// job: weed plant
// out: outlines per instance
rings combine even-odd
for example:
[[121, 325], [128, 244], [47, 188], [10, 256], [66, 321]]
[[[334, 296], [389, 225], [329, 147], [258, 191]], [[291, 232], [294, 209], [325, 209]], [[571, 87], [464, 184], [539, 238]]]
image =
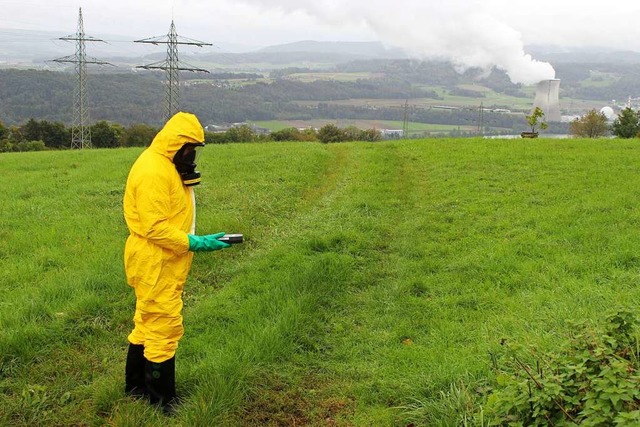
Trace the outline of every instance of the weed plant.
[[169, 419], [146, 404], [123, 396], [124, 359], [134, 305], [133, 293], [125, 281], [121, 255], [127, 234], [121, 204], [126, 176], [140, 149], [95, 150], [0, 154], [0, 304], [0, 424], [23, 426], [75, 425], [224, 426], [328, 425], [468, 425], [477, 422], [496, 379], [490, 354], [499, 354], [504, 340], [552, 352], [559, 347], [574, 321], [599, 321], [607, 310], [624, 305], [637, 315], [640, 218], [638, 209], [640, 148], [635, 141], [599, 140], [540, 140], [535, 141], [462, 139], [333, 144], [295, 143], [214, 145], [205, 148], [200, 163], [204, 181], [197, 189], [197, 232], [243, 232], [246, 243], [218, 253], [196, 255], [184, 296], [185, 335], [177, 352], [177, 384], [182, 403], [176, 416]]
[[508, 344], [507, 370], [498, 366], [497, 388], [488, 398], [487, 415], [492, 425], [562, 426], [567, 425], [600, 426], [606, 425], [625, 426], [637, 426], [640, 422], [640, 380], [638, 358], [638, 336], [636, 316], [629, 311], [621, 311], [608, 316], [604, 325], [595, 328], [584, 324], [576, 325], [575, 330], [560, 349], [555, 352], [539, 354], [533, 350], [528, 353]]

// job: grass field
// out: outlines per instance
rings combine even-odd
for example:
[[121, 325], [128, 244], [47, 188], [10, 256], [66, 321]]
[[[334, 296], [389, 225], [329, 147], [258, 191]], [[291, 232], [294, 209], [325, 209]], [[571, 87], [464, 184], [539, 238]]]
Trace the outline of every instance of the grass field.
[[614, 83], [620, 79], [620, 76], [613, 73], [609, 73], [594, 71], [590, 71], [590, 77], [582, 82], [582, 87], [605, 87], [610, 85]]
[[[421, 108], [439, 107], [441, 106], [462, 108], [479, 109], [481, 103], [486, 108], [506, 108], [514, 112], [529, 113], [535, 96], [535, 86], [524, 86], [521, 90], [527, 97], [517, 97], [499, 93], [482, 86], [468, 85], [460, 85], [460, 88], [471, 90], [484, 95], [484, 97], [468, 97], [451, 95], [447, 89], [439, 86], [416, 85], [422, 89], [428, 91], [433, 91], [439, 95], [441, 99], [427, 98], [413, 98], [408, 100], [408, 104], [412, 107]], [[405, 105], [406, 99], [387, 99], [360, 98], [356, 99], [348, 99], [325, 102], [329, 104], [374, 108], [401, 108]], [[560, 102], [561, 111], [573, 112], [593, 109], [600, 110], [606, 103], [605, 101], [576, 99], [561, 97]], [[316, 106], [318, 101], [295, 101], [298, 105], [311, 106]], [[599, 81], [593, 84], [603, 84]]]
[[134, 305], [132, 290], [126, 285], [121, 257], [127, 232], [122, 215], [121, 200], [128, 170], [141, 149], [128, 149], [1, 154], [0, 163], [0, 292], [0, 425], [23, 426], [93, 425], [136, 426], [406, 426], [459, 425], [481, 411], [485, 396], [482, 391], [496, 382], [490, 355], [500, 358], [502, 340], [552, 351], [570, 329], [569, 320], [599, 321], [610, 311], [625, 306], [639, 312], [640, 148], [637, 141], [432, 139], [428, 140], [324, 145], [300, 143], [214, 145], [206, 147], [200, 163], [204, 183], [197, 188], [198, 232], [244, 232], [246, 243], [221, 252], [196, 255], [184, 297], [185, 335], [176, 354], [178, 392], [184, 400], [176, 417], [168, 419], [144, 403], [123, 397], [124, 358]]
[[[300, 128], [304, 128], [313, 127], [318, 129], [327, 124], [333, 124], [341, 128], [352, 126], [362, 129], [402, 129], [403, 125], [402, 121], [384, 120], [342, 119], [332, 120], [324, 119], [318, 119], [314, 120], [262, 121], [251, 122], [255, 125], [276, 131], [291, 127]], [[453, 130], [461, 130], [471, 132], [476, 130], [478, 126], [443, 125], [445, 124], [431, 124], [415, 122], [409, 122], [408, 127], [410, 136], [424, 136], [425, 132], [437, 134], [447, 133]]]

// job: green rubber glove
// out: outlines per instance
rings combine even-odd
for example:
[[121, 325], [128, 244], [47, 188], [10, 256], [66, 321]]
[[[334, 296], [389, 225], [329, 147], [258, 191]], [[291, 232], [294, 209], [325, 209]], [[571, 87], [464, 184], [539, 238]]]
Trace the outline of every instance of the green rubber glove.
[[189, 250], [194, 252], [205, 251], [213, 251], [229, 247], [231, 245], [227, 243], [217, 240], [220, 237], [224, 236], [225, 232], [221, 232], [214, 234], [199, 236], [188, 234], [189, 242]]

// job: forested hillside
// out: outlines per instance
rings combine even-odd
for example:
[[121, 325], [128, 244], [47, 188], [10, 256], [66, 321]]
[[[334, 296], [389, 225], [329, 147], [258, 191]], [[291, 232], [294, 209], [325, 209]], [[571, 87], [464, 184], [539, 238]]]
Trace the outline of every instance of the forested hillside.
[[[418, 122], [463, 125], [473, 124], [478, 119], [477, 107], [483, 102], [485, 108], [510, 108], [520, 112], [526, 110], [511, 107], [508, 103], [520, 98], [519, 103], [529, 105], [533, 90], [511, 83], [504, 73], [495, 70], [486, 76], [478, 70], [468, 70], [460, 75], [448, 63], [377, 59], [355, 61], [336, 65], [325, 78], [304, 80], [299, 77], [318, 71], [304, 68], [281, 69], [271, 73], [224, 73], [200, 75], [186, 74], [181, 77], [181, 108], [197, 113], [205, 123], [278, 120], [342, 119], [403, 120], [405, 114], [401, 107], [405, 100], [433, 100], [432, 105], [446, 105], [454, 96], [457, 100], [457, 111], [445, 111], [413, 105], [407, 112], [409, 120]], [[144, 123], [154, 126], [161, 124], [164, 92], [162, 73], [101, 70], [90, 71], [88, 79], [88, 96], [92, 121], [107, 120], [125, 125]], [[0, 69], [0, 120], [7, 125], [21, 124], [31, 118], [66, 123], [71, 123], [75, 77], [73, 73], [47, 71]], [[561, 98], [606, 102], [613, 99], [622, 100], [640, 95], [640, 64], [586, 64], [562, 63], [556, 66], [557, 77], [561, 79]], [[496, 115], [492, 119], [495, 127], [508, 128], [520, 126], [521, 118]], [[394, 100], [372, 108], [369, 100]], [[495, 95], [492, 100], [483, 101], [489, 91]], [[331, 72], [344, 78], [331, 78]], [[503, 101], [496, 101], [495, 97], [504, 97]], [[355, 76], [347, 80], [343, 76]]]
[[[265, 120], [281, 118], [315, 118], [322, 114], [330, 114], [326, 117], [354, 113], [352, 108], [329, 108], [326, 104], [313, 111], [306, 107], [293, 103], [293, 101], [312, 101], [325, 102], [361, 98], [386, 99], [439, 98], [434, 91], [417, 88], [405, 79], [384, 77], [379, 79], [359, 80], [352, 82], [319, 80], [307, 83], [288, 79], [280, 79], [231, 85], [223, 84], [219, 80], [205, 79], [186, 81], [181, 90], [182, 107], [198, 114], [209, 122], [235, 122], [247, 120]], [[8, 124], [20, 123], [32, 118], [70, 123], [72, 116], [72, 98], [76, 77], [70, 73], [28, 70], [0, 70], [0, 119]], [[92, 119], [113, 121], [124, 124], [139, 123], [158, 124], [161, 119], [164, 90], [161, 79], [163, 75], [143, 73], [132, 74], [94, 73], [88, 76], [89, 98]], [[363, 115], [374, 117], [381, 115], [373, 111]]]
[[[7, 124], [17, 124], [32, 118], [70, 123], [72, 119], [73, 96], [76, 79], [74, 74], [46, 71], [24, 70], [0, 70], [0, 119]], [[92, 120], [108, 120], [127, 124], [135, 122], [148, 123], [156, 122], [160, 119], [163, 91], [161, 80], [149, 75], [109, 74], [88, 74], [88, 95]]]

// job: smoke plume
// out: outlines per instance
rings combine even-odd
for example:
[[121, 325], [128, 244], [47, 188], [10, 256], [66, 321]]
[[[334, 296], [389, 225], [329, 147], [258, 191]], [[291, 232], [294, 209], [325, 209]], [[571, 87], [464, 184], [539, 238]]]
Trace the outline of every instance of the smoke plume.
[[555, 71], [549, 63], [537, 61], [525, 52], [520, 33], [508, 25], [484, 11], [481, 2], [474, 3], [469, 0], [453, 0], [437, 2], [427, 2], [423, 0], [406, 0], [395, 2], [388, 0], [352, 0], [348, 2], [333, 0], [242, 0], [246, 3], [258, 5], [266, 9], [278, 9], [284, 12], [302, 11], [321, 22], [337, 28], [365, 24], [385, 45], [403, 48], [413, 57], [419, 59], [435, 59], [451, 61], [460, 70], [475, 67], [488, 70], [494, 67], [505, 71], [513, 83], [534, 84], [540, 81], [555, 78]]

